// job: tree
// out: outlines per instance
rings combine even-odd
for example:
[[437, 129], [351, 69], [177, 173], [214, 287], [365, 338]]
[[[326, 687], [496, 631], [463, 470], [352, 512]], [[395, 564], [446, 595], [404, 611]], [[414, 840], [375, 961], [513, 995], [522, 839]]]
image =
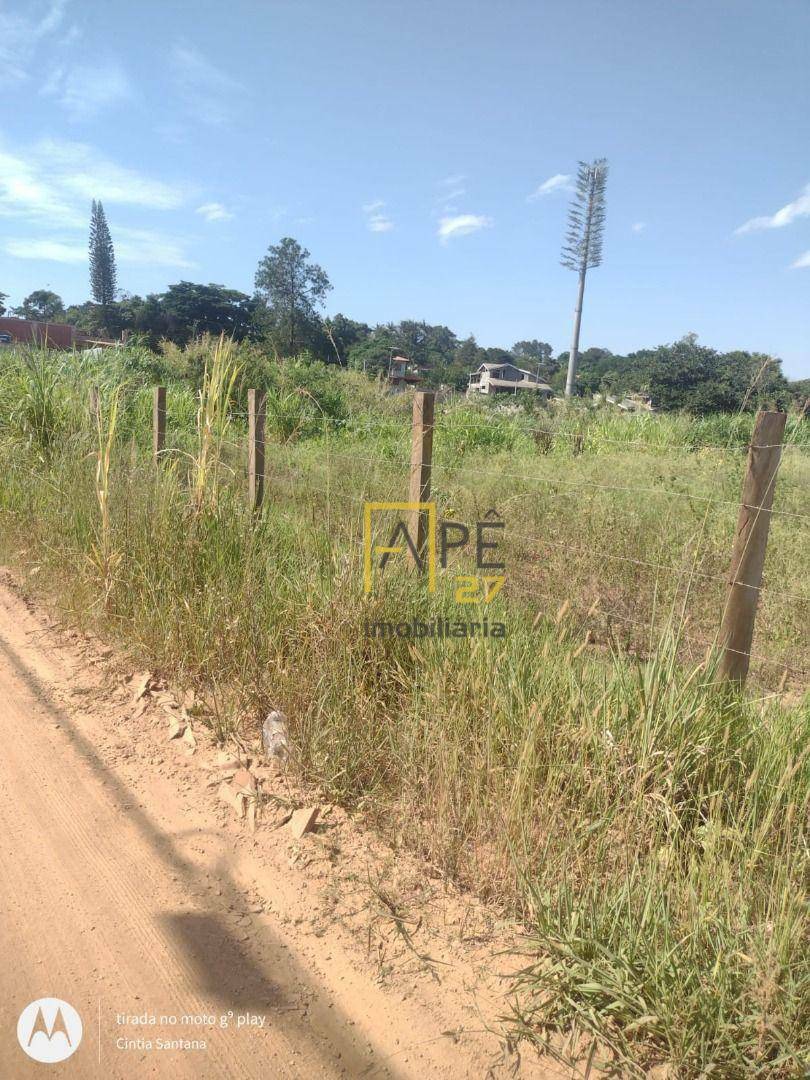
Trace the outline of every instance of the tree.
[[346, 365], [350, 349], [354, 346], [367, 339], [371, 333], [371, 329], [367, 324], [356, 321], [338, 312], [333, 318], [324, 320], [324, 330], [330, 345], [330, 360], [335, 360], [338, 364]]
[[579, 385], [586, 392], [601, 392], [623, 396], [635, 393], [649, 394], [656, 409], [670, 411], [682, 409], [697, 415], [724, 412], [754, 411], [763, 406], [785, 406], [790, 398], [790, 387], [781, 371], [781, 362], [776, 358], [739, 351], [723, 353], [699, 344], [696, 335], [688, 334], [675, 343], [638, 351], [626, 356], [615, 355], [603, 348], [591, 348], [582, 352], [579, 358]]
[[[620, 392], [625, 389], [617, 372], [617, 364], [621, 371], [621, 365], [626, 363], [626, 357], [616, 357], [607, 349], [600, 347], [591, 347], [578, 353], [577, 362], [577, 384], [580, 391], [585, 394], [597, 392], [611, 393], [615, 391]], [[556, 370], [551, 380], [554, 389], [563, 392], [570, 355], [569, 351], [563, 351], [554, 362]], [[634, 378], [637, 382], [625, 388], [634, 391], [640, 389], [639, 376], [634, 371], [627, 375], [631, 382]]]
[[81, 304], [68, 306], [65, 316], [66, 321], [83, 331], [95, 336], [106, 334], [117, 340], [124, 331], [137, 332], [144, 335], [149, 346], [156, 347], [160, 339], [167, 336], [167, 320], [160, 306], [158, 298], [153, 295], [146, 298], [124, 294], [113, 304], [103, 306], [91, 300]]
[[0, 292], [0, 317], [4, 316], [7, 309], [5, 303], [8, 298], [8, 295]]
[[205, 285], [182, 281], [169, 287], [167, 291], [158, 297], [160, 308], [165, 321], [165, 336], [179, 344], [185, 344], [194, 336], [205, 333], [216, 334], [223, 333], [237, 341], [251, 335], [253, 327], [252, 318], [257, 302], [246, 294], [217, 284]]
[[91, 294], [94, 301], [106, 308], [115, 301], [117, 278], [113, 245], [103, 207], [100, 201], [93, 200], [91, 211], [89, 253]]
[[387, 371], [392, 354], [403, 352], [404, 348], [398, 337], [398, 328], [394, 323], [376, 325], [370, 333], [353, 344], [349, 350], [349, 366], [372, 375]]
[[457, 362], [462, 365], [471, 373], [480, 363], [479, 355], [480, 349], [473, 334], [469, 334], [467, 337], [460, 341], [456, 355]]
[[270, 333], [288, 355], [293, 355], [312, 326], [318, 323], [317, 308], [323, 305], [326, 294], [332, 287], [326, 272], [318, 265], [310, 261], [310, 252], [292, 238], [286, 236], [276, 245], [271, 245], [266, 256], [260, 261], [255, 278], [256, 292], [268, 308], [271, 319]]
[[579, 162], [576, 189], [569, 211], [568, 229], [562, 251], [561, 260], [563, 266], [577, 272], [579, 276], [578, 294], [565, 390], [565, 396], [570, 397], [573, 391], [576, 377], [583, 298], [587, 271], [600, 265], [602, 260], [602, 247], [605, 216], [605, 193], [608, 170], [607, 160], [603, 158], [589, 163]]
[[398, 350], [415, 364], [431, 373], [439, 382], [444, 368], [453, 363], [458, 346], [458, 341], [453, 331], [441, 324], [433, 325], [424, 321], [404, 320], [394, 327]]
[[438, 384], [443, 383], [459, 391], [466, 390], [469, 382], [469, 375], [476, 370], [485, 357], [485, 350], [478, 345], [474, 336], [470, 333], [464, 340], [456, 340], [452, 361], [435, 374]]
[[481, 362], [485, 362], [495, 364], [514, 363], [515, 359], [511, 351], [497, 346], [487, 347], [482, 349], [482, 355]]
[[803, 410], [805, 406], [810, 400], [810, 378], [805, 379], [795, 380], [788, 382], [787, 391], [792, 402], [798, 410]]
[[553, 349], [551, 345], [535, 339], [516, 342], [512, 347], [512, 351], [517, 361], [534, 367], [539, 374], [547, 379], [551, 378], [559, 368], [559, 363], [553, 360]]
[[444, 384], [467, 386], [467, 370], [459, 356], [460, 344], [454, 332], [442, 325], [433, 325], [418, 320], [404, 320], [399, 323], [378, 324], [371, 331], [365, 326], [365, 334], [354, 342], [348, 350], [349, 366], [370, 374], [387, 373], [392, 355], [402, 355], [419, 367], [425, 386], [438, 386]]
[[14, 314], [22, 318], [35, 321], [50, 322], [65, 318], [65, 310], [63, 302], [60, 296], [51, 290], [35, 290], [25, 298], [22, 304], [13, 310]]
[[183, 346], [195, 336], [207, 333], [217, 335], [223, 333], [237, 341], [256, 335], [254, 317], [258, 301], [244, 293], [215, 284], [201, 284], [182, 281], [172, 285], [162, 294], [150, 294], [145, 297], [123, 294], [118, 301], [104, 306], [91, 301], [71, 306], [66, 313], [67, 320], [78, 328], [96, 334], [103, 330], [117, 338], [125, 330], [137, 335], [149, 347], [156, 348], [161, 339], [165, 338]]

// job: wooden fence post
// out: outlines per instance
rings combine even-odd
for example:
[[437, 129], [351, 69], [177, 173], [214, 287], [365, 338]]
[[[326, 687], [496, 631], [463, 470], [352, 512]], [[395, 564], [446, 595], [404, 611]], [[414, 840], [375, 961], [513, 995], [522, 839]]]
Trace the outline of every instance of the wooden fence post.
[[250, 508], [258, 511], [263, 503], [265, 475], [265, 419], [266, 397], [264, 393], [259, 393], [254, 389], [248, 389], [248, 495]]
[[159, 457], [165, 447], [166, 423], [166, 387], [158, 386], [153, 388], [153, 458], [155, 462], [159, 462]]
[[722, 653], [718, 674], [722, 680], [744, 684], [748, 673], [755, 619], [762, 579], [775, 485], [786, 421], [786, 412], [761, 411], [757, 415], [749, 449], [741, 503], [732, 553], [729, 586], [720, 629], [719, 642]]
[[[412, 444], [410, 474], [409, 499], [410, 503], [424, 503], [430, 500], [435, 393], [431, 391], [417, 391], [414, 398], [412, 429]], [[410, 557], [418, 568], [424, 567], [428, 528], [428, 519], [427, 512], [414, 509], [411, 513], [411, 535], [419, 558]]]

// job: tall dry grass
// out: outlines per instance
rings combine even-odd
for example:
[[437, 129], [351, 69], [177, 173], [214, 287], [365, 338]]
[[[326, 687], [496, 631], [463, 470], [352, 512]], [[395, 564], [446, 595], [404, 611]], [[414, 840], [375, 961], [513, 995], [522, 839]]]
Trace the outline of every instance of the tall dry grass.
[[196, 450], [192, 464], [193, 473], [192, 488], [194, 506], [199, 511], [205, 506], [216, 507], [219, 494], [222, 469], [222, 451], [230, 423], [230, 409], [239, 372], [239, 366], [234, 357], [233, 342], [222, 335], [215, 343], [210, 354], [206, 359], [196, 419]]
[[[421, 852], [432, 867], [522, 918], [531, 932], [512, 996], [510, 1023], [520, 1036], [560, 1047], [596, 1038], [595, 1058], [628, 1077], [665, 1063], [676, 1077], [800, 1076], [807, 1067], [808, 1015], [807, 911], [808, 697], [794, 678], [787, 694], [756, 688], [746, 696], [717, 689], [704, 647], [691, 661], [686, 636], [710, 629], [715, 571], [723, 574], [745, 455], [722, 446], [748, 419], [693, 426], [687, 417], [657, 417], [620, 427], [613, 416], [512, 416], [457, 407], [438, 418], [435, 489], [441, 512], [465, 521], [496, 504], [513, 532], [542, 537], [539, 546], [516, 538], [507, 549], [509, 585], [487, 613], [508, 623], [506, 640], [383, 640], [366, 635], [368, 621], [455, 617], [452, 565], [431, 598], [412, 575], [389, 576], [381, 594], [362, 596], [361, 504], [355, 500], [404, 496], [408, 442], [407, 409], [368, 398], [330, 424], [315, 410], [295, 438], [280, 430], [269, 457], [268, 500], [258, 521], [246, 505], [237, 442], [242, 428], [219, 391], [210, 412], [203, 488], [194, 467], [155, 470], [137, 433], [148, 397], [129, 385], [115, 420], [93, 431], [73, 382], [59, 373], [64, 414], [46, 459], [22, 422], [7, 420], [0, 430], [0, 517], [4, 557], [41, 566], [39, 578], [77, 618], [92, 616], [147, 661], [208, 698], [213, 729], [223, 738], [235, 723], [249, 737], [268, 708], [280, 705], [290, 717], [295, 769], [334, 799], [361, 809], [395, 842]], [[780, 478], [767, 573], [783, 608], [763, 599], [761, 650], [807, 665], [806, 627], [786, 597], [805, 588], [808, 553], [801, 534], [808, 473], [804, 450], [792, 449]], [[170, 388], [170, 445], [200, 450], [193, 391]], [[645, 627], [643, 641], [626, 635], [603, 612], [614, 607]], [[101, 540], [120, 559], [106, 576], [88, 559]], [[550, 446], [535, 442], [540, 428], [557, 431]], [[21, 393], [0, 377], [0, 400]], [[233, 390], [230, 367], [212, 383]], [[644, 562], [596, 559], [593, 550]]]

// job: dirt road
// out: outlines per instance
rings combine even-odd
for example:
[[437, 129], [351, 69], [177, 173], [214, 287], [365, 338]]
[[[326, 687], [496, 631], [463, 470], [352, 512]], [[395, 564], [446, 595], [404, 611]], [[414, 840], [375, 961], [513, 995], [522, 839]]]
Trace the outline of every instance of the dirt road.
[[[12, 1078], [47, 1075], [87, 1078], [444, 1077], [531, 1074], [485, 1033], [457, 1036], [473, 1011], [461, 1009], [441, 987], [427, 1004], [419, 996], [385, 988], [335, 934], [314, 932], [303, 940], [285, 911], [306, 912], [309, 886], [282, 863], [258, 856], [231, 828], [217, 828], [216, 810], [199, 798], [193, 772], [184, 780], [157, 742], [134, 737], [104, 696], [101, 664], [86, 665], [21, 597], [0, 580], [0, 890], [2, 897], [0, 932], [0, 1077]], [[15, 1032], [20, 1011], [30, 1002], [43, 997], [63, 998], [80, 1013], [84, 1034], [76, 1053], [60, 1064], [38, 1065], [22, 1052]]]

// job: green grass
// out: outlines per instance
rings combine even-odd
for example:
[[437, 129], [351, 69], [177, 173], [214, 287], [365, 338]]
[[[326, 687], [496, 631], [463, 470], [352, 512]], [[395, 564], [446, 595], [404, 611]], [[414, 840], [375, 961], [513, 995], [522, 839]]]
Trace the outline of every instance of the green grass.
[[[149, 458], [150, 382], [167, 375], [160, 358], [123, 353], [100, 360], [3, 353], [0, 386], [0, 540], [4, 559], [40, 570], [36, 580], [78, 619], [92, 622], [183, 685], [194, 685], [210, 704], [212, 728], [223, 738], [235, 725], [252, 734], [270, 706], [289, 715], [296, 769], [348, 807], [361, 807], [393, 843], [418, 851], [435, 867], [526, 922], [530, 935], [509, 1021], [521, 1036], [538, 1041], [598, 1037], [597, 1061], [609, 1059], [624, 1077], [665, 1062], [677, 1077], [801, 1076], [808, 1063], [808, 953], [806, 900], [809, 702], [800, 670], [807, 670], [807, 428], [791, 418], [767, 561], [750, 691], [746, 697], [718, 688], [704, 659], [718, 620], [751, 418], [628, 417], [580, 410], [513, 415], [461, 403], [438, 410], [433, 487], [441, 514], [470, 522], [495, 506], [506, 521], [507, 586], [488, 614], [506, 620], [510, 635], [502, 641], [379, 640], [365, 635], [366, 621], [455, 616], [452, 577], [470, 567], [454, 562], [431, 598], [413, 574], [389, 575], [383, 593], [362, 596], [362, 498], [405, 498], [409, 447], [408, 402], [384, 397], [358, 375], [299, 367], [263, 373], [270, 393], [267, 503], [257, 521], [246, 507], [243, 382], [234, 387], [231, 418], [217, 412], [200, 479], [197, 378], [173, 355], [166, 463], [156, 471]], [[90, 385], [101, 386], [103, 419], [117, 399], [116, 422], [93, 426], [87, 406]], [[255, 357], [236, 357], [248, 371]]]

